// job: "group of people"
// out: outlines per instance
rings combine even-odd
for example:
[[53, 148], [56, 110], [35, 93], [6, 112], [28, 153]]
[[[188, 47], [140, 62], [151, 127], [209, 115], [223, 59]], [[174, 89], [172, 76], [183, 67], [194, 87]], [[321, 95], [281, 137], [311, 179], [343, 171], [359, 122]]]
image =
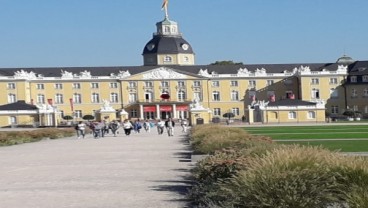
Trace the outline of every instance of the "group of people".
[[[129, 136], [132, 131], [136, 133], [140, 133], [142, 128], [147, 132], [150, 132], [152, 128], [156, 127], [159, 135], [163, 134], [165, 129], [166, 129], [168, 136], [174, 136], [174, 131], [175, 123], [172, 118], [168, 118], [166, 121], [159, 119], [155, 122], [150, 120], [146, 120], [142, 122], [140, 119], [135, 120], [134, 122], [130, 120], [126, 119], [122, 122], [115, 120], [109, 122], [104, 120], [100, 122], [93, 122], [85, 123], [81, 121], [75, 126], [76, 132], [77, 130], [77, 135], [78, 139], [85, 138], [86, 127], [89, 127], [92, 131], [93, 137], [97, 139], [98, 138], [103, 137], [111, 132], [115, 137], [119, 132], [120, 126], [124, 131], [125, 135]], [[186, 119], [180, 119], [179, 122], [182, 128], [182, 132], [187, 132], [188, 123]]]

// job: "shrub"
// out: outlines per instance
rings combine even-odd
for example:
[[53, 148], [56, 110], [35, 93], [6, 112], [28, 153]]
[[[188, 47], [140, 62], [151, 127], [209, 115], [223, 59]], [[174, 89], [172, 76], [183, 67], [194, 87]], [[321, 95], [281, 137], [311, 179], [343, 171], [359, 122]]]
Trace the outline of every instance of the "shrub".
[[67, 129], [46, 128], [48, 129], [39, 129], [31, 131], [18, 131], [0, 132], [0, 146], [6, 146], [25, 143], [39, 141], [45, 138], [55, 139], [60, 138], [72, 136], [75, 134], [75, 130], [71, 128]]
[[199, 126], [196, 126], [191, 132], [190, 136], [194, 153], [212, 154], [216, 151], [226, 148], [236, 147], [239, 148], [249, 148], [255, 145], [253, 143], [263, 142], [272, 143], [272, 141], [269, 137], [261, 136], [252, 136], [242, 129], [238, 128], [234, 128], [224, 127], [217, 125], [203, 125]]
[[259, 157], [263, 155], [268, 151], [272, 149], [278, 147], [273, 144], [259, 143], [261, 144], [248, 149], [225, 149], [221, 151], [218, 151], [213, 155], [207, 157], [201, 161], [199, 161], [196, 167], [192, 171], [194, 179], [196, 183], [192, 188], [189, 195], [194, 204], [204, 206], [208, 206], [212, 203], [212, 207], [216, 203], [226, 201], [226, 197], [221, 189], [221, 184], [218, 182], [224, 181], [236, 175], [239, 170], [242, 170], [247, 168], [249, 158], [254, 157]]
[[226, 202], [218, 202], [224, 204], [231, 204], [236, 207], [263, 207], [286, 208], [295, 208], [299, 207], [308, 208], [326, 207], [335, 203], [340, 204], [343, 202], [345, 185], [337, 182], [343, 178], [338, 172], [330, 171], [330, 167], [327, 162], [331, 159], [337, 159], [343, 157], [335, 153], [316, 147], [285, 146], [282, 148], [277, 148], [268, 153], [263, 157], [254, 157], [249, 161], [247, 170], [241, 170], [238, 175], [223, 183], [221, 187], [226, 197]]

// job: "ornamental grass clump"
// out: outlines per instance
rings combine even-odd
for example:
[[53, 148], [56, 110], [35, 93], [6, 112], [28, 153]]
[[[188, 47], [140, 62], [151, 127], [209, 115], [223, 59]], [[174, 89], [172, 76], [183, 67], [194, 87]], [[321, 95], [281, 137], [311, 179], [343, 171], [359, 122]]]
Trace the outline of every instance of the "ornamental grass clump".
[[324, 208], [333, 205], [337, 207], [341, 206], [347, 203], [350, 191], [347, 188], [347, 177], [340, 171], [336, 171], [341, 164], [337, 162], [344, 159], [346, 157], [338, 153], [329, 151], [318, 147], [308, 147], [302, 146], [288, 145], [281, 148], [276, 148], [266, 154], [262, 157], [254, 157], [249, 160], [247, 169], [239, 171], [237, 175], [221, 184], [221, 189], [228, 200], [215, 202], [220, 205], [239, 207], [262, 207], [285, 208]]
[[203, 125], [194, 127], [190, 135], [191, 140], [194, 153], [207, 154], [213, 154], [217, 151], [226, 148], [236, 147], [237, 148], [249, 148], [255, 145], [253, 143], [263, 142], [272, 143], [272, 141], [269, 137], [261, 136], [254, 136], [249, 134], [242, 129], [238, 128], [232, 128], [224, 127], [217, 125]]
[[14, 131], [0, 132], [0, 146], [7, 146], [25, 143], [34, 142], [39, 141], [46, 138], [54, 139], [67, 137], [72, 136], [75, 134], [75, 130], [71, 129], [73, 128], [65, 129], [49, 128], [47, 129], [39, 129], [31, 131]]
[[259, 157], [267, 153], [266, 152], [278, 147], [276, 144], [260, 143], [261, 144], [247, 149], [242, 148], [234, 149], [225, 149], [221, 151], [216, 151], [214, 155], [211, 155], [198, 162], [197, 166], [192, 171], [195, 183], [190, 191], [189, 197], [196, 206], [203, 206], [207, 207], [216, 202], [226, 201], [227, 194], [226, 196], [221, 189], [221, 183], [236, 175], [238, 171], [246, 169], [248, 164], [249, 158], [254, 157]]

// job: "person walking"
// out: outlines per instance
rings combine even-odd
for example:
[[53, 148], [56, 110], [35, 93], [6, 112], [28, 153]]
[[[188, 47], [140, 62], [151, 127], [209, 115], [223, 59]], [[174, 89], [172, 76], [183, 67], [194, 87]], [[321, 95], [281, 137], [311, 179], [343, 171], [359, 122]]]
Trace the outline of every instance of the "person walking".
[[173, 118], [169, 118], [165, 123], [165, 126], [167, 130], [168, 134], [168, 136], [174, 136], [174, 132], [175, 122], [171, 119]]
[[187, 126], [188, 124], [186, 119], [182, 119], [181, 122], [182, 132], [185, 133], [187, 132]]
[[110, 122], [109, 126], [109, 130], [110, 128], [112, 133], [113, 133], [114, 137], [116, 137], [117, 130], [118, 130], [120, 125], [118, 124], [120, 123], [115, 120], [111, 121], [113, 122]]
[[149, 121], [147, 119], [143, 124], [143, 126], [146, 132], [150, 132], [151, 125]]
[[77, 133], [77, 139], [80, 139], [82, 135], [82, 138], [85, 138], [85, 130], [86, 126], [81, 120], [76, 126], [75, 128]]
[[164, 129], [165, 125], [165, 122], [159, 119], [157, 122], [157, 130], [159, 135], [163, 134]]
[[123, 126], [123, 127], [125, 134], [125, 135], [129, 136], [131, 133], [132, 128], [133, 130], [133, 126], [131, 122], [127, 119], [125, 119], [122, 126]]
[[142, 125], [139, 119], [135, 121], [133, 125], [133, 126], [135, 133], [140, 133], [140, 129], [142, 128]]

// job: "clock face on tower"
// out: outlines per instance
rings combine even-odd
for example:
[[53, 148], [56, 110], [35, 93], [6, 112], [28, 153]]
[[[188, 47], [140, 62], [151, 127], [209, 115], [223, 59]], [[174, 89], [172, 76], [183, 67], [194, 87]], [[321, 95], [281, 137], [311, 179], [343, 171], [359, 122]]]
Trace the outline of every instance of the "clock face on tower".
[[151, 43], [147, 45], [147, 49], [150, 51], [154, 49], [155, 48], [155, 44]]
[[189, 45], [187, 44], [182, 44], [182, 46], [181, 46], [183, 50], [188, 50], [189, 49]]

